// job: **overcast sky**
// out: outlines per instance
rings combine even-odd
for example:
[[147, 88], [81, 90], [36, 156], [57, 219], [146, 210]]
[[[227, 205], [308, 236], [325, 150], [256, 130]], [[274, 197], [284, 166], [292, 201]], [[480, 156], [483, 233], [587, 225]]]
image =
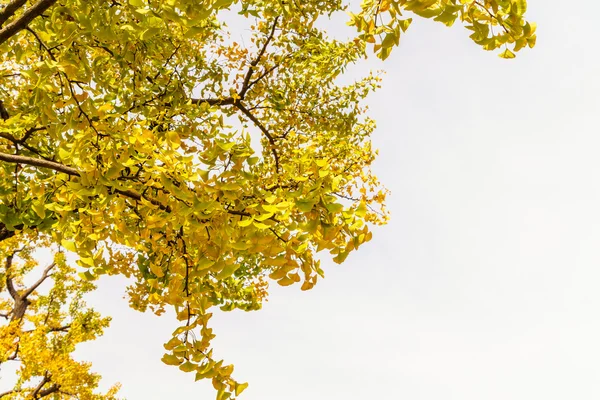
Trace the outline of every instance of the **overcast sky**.
[[[393, 193], [388, 202], [393, 216], [388, 226], [374, 229], [374, 239], [340, 266], [324, 261], [326, 276], [311, 292], [272, 285], [270, 300], [259, 313], [218, 313], [214, 319], [216, 354], [235, 364], [235, 378], [251, 383], [242, 398], [248, 400], [344, 399], [465, 400], [600, 399], [600, 99], [600, 62], [597, 23], [600, 7], [598, 1], [529, 0], [529, 18], [538, 23], [538, 46], [522, 52], [510, 62], [475, 47], [462, 27], [449, 28], [427, 21], [416, 21], [385, 64], [371, 60], [351, 72], [362, 76], [370, 69], [387, 69], [382, 89], [370, 97], [371, 115], [379, 122], [374, 141], [381, 152], [374, 169]], [[162, 345], [177, 324], [171, 318], [140, 314], [128, 309], [118, 279], [104, 280], [92, 302], [102, 313], [114, 316], [112, 325], [103, 338], [81, 348], [79, 356], [92, 362], [107, 386], [118, 381], [123, 384], [122, 395], [130, 400], [213, 399], [211, 382], [194, 382], [193, 376], [161, 363]]]

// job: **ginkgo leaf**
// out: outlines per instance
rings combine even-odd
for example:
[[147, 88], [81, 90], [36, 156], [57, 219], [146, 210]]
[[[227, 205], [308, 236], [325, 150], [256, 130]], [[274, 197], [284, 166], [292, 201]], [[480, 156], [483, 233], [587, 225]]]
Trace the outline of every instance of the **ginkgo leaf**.
[[73, 252], [77, 252], [77, 248], [76, 247], [75, 242], [67, 240], [62, 240], [61, 243], [62, 246], [66, 249]]
[[295, 204], [298, 209], [304, 212], [310, 212], [318, 200], [310, 199], [305, 199], [301, 200], [296, 200]]
[[[195, 370], [196, 370], [196, 365], [188, 361], [187, 361], [180, 365], [179, 364], [179, 369], [183, 371], [184, 372], [191, 372]], [[164, 356], [163, 358], [163, 362], [168, 363], [164, 361]]]
[[516, 57], [514, 53], [507, 48], [506, 50], [499, 55], [502, 58], [511, 59]]
[[167, 364], [168, 365], [175, 365], [179, 366], [182, 362], [179, 358], [173, 355], [169, 354], [165, 354], [162, 358], [163, 363]]
[[248, 383], [241, 383], [235, 385], [235, 392], [236, 396], [238, 396], [248, 387]]
[[251, 225], [254, 220], [255, 219], [251, 217], [249, 218], [248, 218], [238, 221], [238, 225], [241, 227], [246, 227], [250, 225]]

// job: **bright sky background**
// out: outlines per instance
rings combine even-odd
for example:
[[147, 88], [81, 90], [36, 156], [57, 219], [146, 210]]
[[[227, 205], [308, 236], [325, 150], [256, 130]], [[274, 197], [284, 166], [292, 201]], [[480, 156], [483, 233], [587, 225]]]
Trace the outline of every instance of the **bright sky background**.
[[[310, 292], [272, 285], [271, 296], [261, 312], [218, 313], [213, 320], [217, 355], [236, 365], [235, 378], [251, 383], [242, 398], [246, 400], [344, 399], [465, 400], [600, 399], [600, 166], [600, 62], [597, 25], [599, 1], [529, 0], [529, 19], [538, 22], [538, 46], [533, 50], [523, 50], [515, 60], [505, 61], [476, 47], [460, 25], [449, 29], [437, 23], [417, 20], [385, 64], [372, 59], [352, 72], [362, 76], [370, 69], [387, 69], [382, 89], [370, 98], [371, 114], [379, 122], [374, 141], [381, 154], [374, 168], [393, 194], [388, 201], [393, 217], [388, 226], [375, 229], [373, 240], [340, 266], [325, 261], [326, 277]], [[213, 399], [215, 394], [209, 382], [194, 383], [193, 376], [161, 363], [162, 345], [176, 326], [174, 319], [129, 311], [118, 279], [105, 279], [91, 301], [102, 313], [114, 316], [112, 326], [100, 340], [80, 348], [79, 357], [91, 361], [107, 386], [119, 380], [123, 385], [122, 395], [130, 400]]]

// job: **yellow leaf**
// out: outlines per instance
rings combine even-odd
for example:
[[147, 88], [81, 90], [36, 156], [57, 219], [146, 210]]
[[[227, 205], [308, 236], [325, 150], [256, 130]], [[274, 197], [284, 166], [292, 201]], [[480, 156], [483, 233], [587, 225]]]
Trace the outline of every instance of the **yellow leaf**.
[[183, 371], [184, 372], [191, 372], [195, 370], [196, 368], [196, 366], [192, 363], [188, 361], [186, 361], [186, 362], [180, 365], [179, 364], [179, 369]]
[[236, 396], [238, 396], [248, 387], [248, 383], [244, 383], [238, 384], [236, 382], [235, 388], [235, 392]]
[[516, 57], [514, 53], [507, 48], [505, 51], [498, 55], [502, 58], [508, 59], [512, 59]]
[[254, 219], [251, 217], [246, 219], [238, 221], [238, 225], [242, 227], [246, 227], [250, 225], [253, 221]]
[[168, 365], [180, 365], [182, 361], [183, 360], [181, 360], [175, 356], [170, 354], [165, 354], [162, 358], [163, 363], [167, 364]]
[[177, 132], [173, 131], [168, 131], [166, 135], [168, 140], [174, 148], [179, 148], [181, 144], [181, 140], [180, 137]]
[[62, 247], [72, 252], [77, 252], [76, 245], [75, 247], [75, 242], [66, 240], [63, 239], [61, 242]]

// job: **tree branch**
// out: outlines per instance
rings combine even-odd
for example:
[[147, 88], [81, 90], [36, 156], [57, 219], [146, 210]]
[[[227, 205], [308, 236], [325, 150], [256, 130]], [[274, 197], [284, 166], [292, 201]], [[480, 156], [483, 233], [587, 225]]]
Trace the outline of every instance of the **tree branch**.
[[59, 385], [55, 384], [53, 384], [53, 385], [45, 389], [39, 391], [39, 392], [37, 397], [34, 398], [40, 399], [54, 393], [59, 391], [60, 387]]
[[47, 388], [43, 389], [44, 386], [51, 381], [50, 377], [48, 372], [46, 372], [42, 380], [34, 390], [31, 395], [35, 399], [40, 399], [58, 391], [60, 389], [60, 385], [54, 384]]
[[22, 299], [24, 299], [28, 296], [36, 289], [50, 276], [49, 273], [56, 265], [57, 264], [53, 263], [47, 267], [43, 272], [42, 277], [31, 286], [27, 289], [25, 291], [21, 296]]
[[7, 4], [0, 12], [0, 26], [2, 26], [9, 18], [13, 16], [16, 11], [25, 4], [27, 0], [14, 0]]
[[24, 142], [30, 137], [33, 132], [45, 129], [46, 128], [32, 128], [27, 131], [22, 139], [18, 139], [12, 135], [6, 132], [0, 132], [0, 138], [3, 138], [9, 141], [18, 146], [22, 146], [22, 147], [39, 156], [48, 161], [52, 161], [50, 159], [42, 155], [38, 150]]
[[233, 104], [254, 123], [264, 134], [267, 138], [271, 146], [271, 151], [274, 157], [275, 162], [276, 166], [276, 171], [279, 171], [279, 156], [275, 148], [275, 139], [261, 122], [239, 101]]
[[45, 160], [22, 156], [3, 153], [0, 153], [0, 161], [3, 161], [16, 164], [22, 164], [34, 166], [43, 168], [47, 168], [53, 170], [64, 173], [71, 176], [75, 176], [79, 177], [80, 173], [75, 169], [59, 163], [53, 161]]
[[14, 286], [14, 284], [9, 272], [10, 268], [11, 268], [14, 255], [12, 254], [8, 256], [7, 255], [5, 266], [6, 283], [7, 289], [10, 295], [13, 299], [13, 300], [17, 301], [20, 297]]
[[235, 105], [240, 111], [244, 114], [263, 132], [267, 138], [270, 144], [273, 145], [275, 144], [275, 139], [261, 122], [242, 104], [240, 102], [236, 102]]
[[10, 38], [21, 30], [26, 28], [31, 21], [42, 14], [46, 10], [57, 2], [57, 0], [41, 0], [29, 8], [18, 18], [0, 30], [0, 46]]
[[[80, 173], [74, 168], [52, 161], [23, 156], [8, 154], [4, 153], [0, 153], [0, 161], [19, 164], [29, 165], [42, 168], [47, 168], [56, 171], [64, 173], [71, 176], [80, 177]], [[156, 206], [163, 211], [170, 212], [172, 211], [171, 207], [163, 205], [162, 203], [155, 199], [149, 198], [133, 190], [125, 190], [114, 188], [110, 186], [106, 186], [110, 192], [117, 193], [137, 201], [141, 201], [143, 199]], [[14, 234], [7, 230], [4, 224], [0, 223], [0, 239], [4, 240], [9, 237], [14, 236]], [[274, 149], [272, 149], [276, 157], [276, 163], [278, 167], [278, 158]], [[228, 210], [226, 211], [230, 214], [234, 214], [237, 212]]]
[[236, 100], [231, 97], [227, 97], [229, 98], [218, 99], [214, 98], [202, 99], [191, 98], [191, 103], [197, 105], [205, 102], [209, 104], [210, 105], [232, 105], [236, 102], [234, 101]]
[[16, 390], [12, 389], [14, 390], [9, 390], [5, 392], [1, 393], [0, 394], [0, 399], [1, 399], [11, 394], [21, 392], [21, 390]]
[[[0, 242], [4, 240], [8, 239], [14, 236], [15, 234], [15, 230], [9, 230], [4, 223], [0, 222]], [[22, 224], [19, 225], [14, 227], [14, 228], [19, 230], [24, 228]]]
[[242, 100], [250, 87], [250, 80], [252, 77], [255, 68], [258, 64], [266, 51], [267, 48], [274, 36], [275, 30], [278, 22], [279, 16], [277, 16], [274, 21], [269, 35], [255, 59], [250, 63], [250, 66], [245, 76], [243, 83], [242, 88], [239, 95]]

